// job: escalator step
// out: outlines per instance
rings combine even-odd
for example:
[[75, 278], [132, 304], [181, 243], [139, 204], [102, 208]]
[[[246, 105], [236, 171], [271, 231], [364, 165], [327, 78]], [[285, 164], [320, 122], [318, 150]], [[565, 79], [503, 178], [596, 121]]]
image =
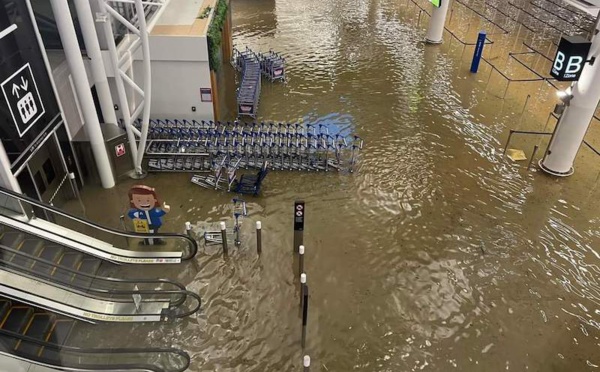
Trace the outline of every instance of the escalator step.
[[86, 258], [81, 261], [80, 267], [79, 265], [78, 271], [89, 275], [96, 275], [101, 264], [101, 261], [97, 259], [93, 258]]
[[[33, 338], [41, 340], [45, 340], [52, 326], [52, 318], [50, 314], [46, 313], [38, 313], [33, 315], [33, 316], [24, 335]], [[15, 350], [19, 351], [21, 355], [25, 354], [28, 356], [36, 356], [39, 352], [42, 346], [30, 342], [22, 341], [17, 344]]]
[[4, 299], [0, 300], [0, 323], [1, 325], [4, 321], [5, 316], [7, 315], [9, 310], [11, 306], [11, 302], [9, 300], [5, 300]]
[[[20, 251], [21, 252], [30, 256], [37, 256], [43, 247], [44, 243], [40, 240], [26, 239], [21, 246]], [[12, 262], [20, 266], [30, 268], [33, 266], [34, 262], [32, 259], [22, 256], [16, 255], [12, 260]]]
[[33, 313], [33, 309], [29, 307], [23, 306], [13, 306], [9, 311], [9, 312], [0, 326], [2, 329], [14, 332], [22, 332], [25, 328], [29, 321]]
[[73, 320], [65, 319], [56, 319], [49, 341], [58, 345], [64, 345], [71, 333], [74, 327], [75, 323]]
[[0, 240], [0, 244], [7, 246], [14, 249], [18, 249], [20, 244], [24, 240], [25, 236], [23, 233], [15, 231], [9, 231], [5, 233], [4, 233], [1, 238]]
[[[96, 275], [101, 264], [101, 261], [94, 258], [86, 258], [81, 261], [78, 270], [79, 272], [94, 276]], [[85, 288], [90, 286], [93, 279], [85, 276], [76, 275], [73, 279], [73, 283], [77, 284], [77, 285]]]
[[74, 274], [60, 269], [60, 267], [63, 267], [71, 269], [76, 269], [84, 256], [78, 253], [74, 253], [68, 252], [70, 253], [65, 253], [62, 257], [59, 262], [59, 267], [54, 271], [53, 276], [59, 280], [65, 282], [69, 282], [74, 278]]
[[[62, 247], [58, 246], [48, 245], [50, 246], [45, 246], [38, 257], [44, 260], [56, 263], [60, 259], [62, 255], [64, 250]], [[36, 269], [42, 273], [47, 275], [51, 273], [53, 267], [47, 264], [39, 263], [35, 265]]]
[[60, 266], [66, 267], [72, 269], [76, 269], [79, 263], [83, 258], [83, 255], [78, 253], [74, 253], [68, 252], [70, 253], [65, 253], [59, 263]]
[[[64, 345], [68, 339], [73, 329], [75, 322], [71, 320], [64, 319], [60, 319], [55, 321], [50, 333], [48, 335], [46, 341], [58, 345]], [[48, 349], [43, 347], [40, 352], [40, 356], [43, 358], [54, 359], [59, 358], [59, 355], [57, 351]]]

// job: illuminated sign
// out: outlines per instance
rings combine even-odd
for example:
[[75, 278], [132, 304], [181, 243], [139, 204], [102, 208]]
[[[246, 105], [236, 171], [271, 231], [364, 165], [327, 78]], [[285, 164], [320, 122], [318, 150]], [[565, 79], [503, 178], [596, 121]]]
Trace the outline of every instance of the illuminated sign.
[[591, 42], [580, 36], [567, 36], [561, 38], [556, 55], [555, 56], [550, 74], [559, 81], [575, 81], [579, 79], [585, 65], [591, 45]]
[[438, 7], [442, 6], [441, 5], [442, 0], [430, 0], [430, 2], [434, 5], [432, 6]]

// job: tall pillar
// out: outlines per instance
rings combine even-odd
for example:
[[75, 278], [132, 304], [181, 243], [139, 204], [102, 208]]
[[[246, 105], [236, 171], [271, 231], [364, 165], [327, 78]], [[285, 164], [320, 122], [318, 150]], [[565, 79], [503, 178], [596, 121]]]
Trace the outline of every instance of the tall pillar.
[[600, 99], [600, 38], [597, 34], [600, 30], [600, 23], [596, 23], [596, 36], [594, 36], [588, 58], [596, 57], [598, 59], [592, 64], [586, 64], [578, 81], [572, 87], [572, 96], [557, 125], [544, 157], [540, 162], [540, 166], [545, 172], [557, 176], [568, 176], [574, 173], [573, 165], [577, 154], [592, 120]]
[[76, 0], [74, 1], [84, 41], [87, 54], [90, 59], [91, 69], [102, 113], [105, 123], [118, 124], [108, 81], [96, 30], [92, 11], [89, 0]]
[[50, 0], [51, 4], [67, 61], [73, 80], [85, 122], [84, 128], [89, 137], [92, 150], [96, 163], [102, 185], [105, 188], [112, 188], [115, 184], [114, 177], [105, 145], [98, 117], [96, 111], [81, 53], [67, 0]]
[[0, 186], [13, 191], [20, 193], [22, 193], [20, 186], [18, 182], [11, 169], [11, 163], [9, 159], [5, 149], [1, 141], [0, 142]]
[[446, 18], [451, 0], [440, 0], [441, 2], [440, 7], [433, 6], [432, 14], [430, 20], [426, 36], [426, 42], [432, 44], [441, 44], [443, 36]]

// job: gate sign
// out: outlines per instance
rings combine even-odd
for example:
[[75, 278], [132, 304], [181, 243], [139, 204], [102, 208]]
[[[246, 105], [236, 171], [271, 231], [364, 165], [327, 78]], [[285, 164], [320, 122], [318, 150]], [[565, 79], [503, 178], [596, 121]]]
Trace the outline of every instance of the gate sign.
[[26, 63], [1, 84], [4, 97], [9, 107], [12, 118], [20, 138], [44, 115], [45, 111], [30, 65]]
[[561, 38], [556, 55], [554, 59], [551, 71], [551, 75], [559, 81], [575, 81], [579, 79], [586, 62], [591, 45], [591, 42], [580, 36], [566, 36]]

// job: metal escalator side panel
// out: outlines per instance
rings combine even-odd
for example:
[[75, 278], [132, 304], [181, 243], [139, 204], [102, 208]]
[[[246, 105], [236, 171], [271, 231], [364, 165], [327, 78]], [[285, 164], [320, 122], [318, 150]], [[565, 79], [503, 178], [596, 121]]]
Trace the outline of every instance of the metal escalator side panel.
[[[30, 219], [21, 213], [13, 213], [0, 207], [0, 217], [16, 222], [20, 222], [30, 225], [37, 225], [48, 232], [58, 228], [59, 232], [55, 234], [64, 238], [76, 236], [83, 239], [79, 243], [85, 247], [99, 250], [98, 247], [106, 248], [104, 253], [109, 253], [112, 257], [107, 257], [96, 254], [91, 254], [114, 262], [151, 264], [174, 263], [193, 258], [198, 250], [198, 242], [186, 234], [168, 233], [155, 234], [155, 237], [173, 243], [172, 252], [166, 252], [164, 247], [153, 245], [151, 250], [141, 252], [130, 245], [128, 239], [142, 240], [147, 238], [146, 234], [137, 233], [115, 229], [110, 227], [103, 226], [87, 219], [79, 217], [47, 204], [0, 186], [0, 196], [24, 205], [35, 208], [40, 208], [60, 219], [67, 219], [69, 225], [75, 225], [80, 227], [69, 230], [63, 227], [38, 218]], [[108, 241], [99, 240], [77, 231], [87, 231], [90, 227], [99, 234], [93, 234], [98, 237], [104, 235], [108, 237]], [[108, 242], [115, 238], [126, 240], [127, 249], [118, 248]], [[183, 248], [180, 243], [185, 243]], [[93, 243], [88, 242], [92, 239]], [[84, 248], [84, 252], [88, 251]]]
[[83, 294], [77, 293], [36, 280], [0, 269], [0, 292], [6, 296], [31, 305], [36, 306], [70, 317], [93, 323], [100, 321], [107, 322], [143, 322], [162, 321], [170, 306], [169, 300], [159, 300], [148, 302], [142, 302], [138, 311], [132, 297], [129, 303], [96, 299]]
[[82, 238], [84, 235], [40, 219], [33, 219], [28, 222], [19, 221], [2, 215], [0, 215], [0, 223], [28, 233], [37, 237], [99, 258], [117, 263], [159, 264], [170, 263], [180, 263], [184, 252], [176, 251], [155, 251], [149, 252], [128, 250], [115, 247], [105, 242], [86, 236]]

